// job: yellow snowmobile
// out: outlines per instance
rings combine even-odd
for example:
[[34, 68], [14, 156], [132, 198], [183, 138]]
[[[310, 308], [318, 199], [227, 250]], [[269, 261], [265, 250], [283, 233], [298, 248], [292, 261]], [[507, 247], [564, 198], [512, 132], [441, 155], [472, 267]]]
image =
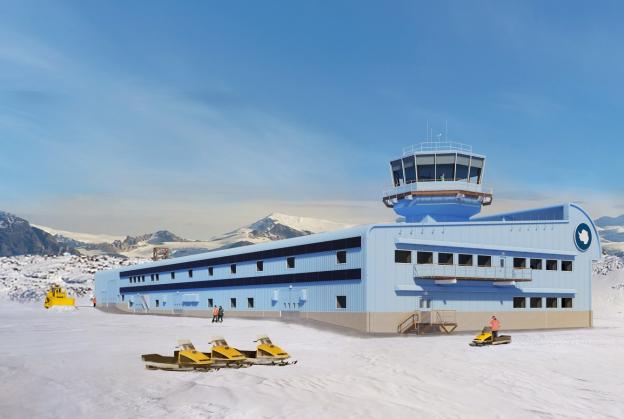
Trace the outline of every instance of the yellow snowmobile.
[[246, 357], [236, 349], [229, 346], [223, 337], [216, 337], [210, 342], [212, 345], [211, 352], [203, 354], [210, 358], [215, 367], [237, 367], [235, 368], [246, 366]]
[[481, 332], [481, 333], [477, 335], [469, 345], [472, 346], [479, 346], [494, 345], [507, 344], [511, 343], [511, 336], [507, 335], [500, 335], [494, 339], [491, 327], [484, 327]]
[[165, 356], [157, 354], [145, 354], [141, 356], [147, 369], [156, 369], [172, 371], [208, 370], [213, 367], [212, 360], [204, 354], [196, 350], [190, 340], [179, 340], [173, 356]]
[[68, 297], [66, 291], [62, 289], [59, 285], [53, 284], [50, 288], [46, 295], [44, 303], [44, 307], [47, 309], [54, 306], [66, 306], [75, 307], [75, 298], [71, 297]]
[[254, 365], [274, 365], [283, 366], [297, 363], [297, 361], [286, 361], [291, 356], [278, 346], [273, 344], [269, 337], [265, 335], [260, 335], [254, 342], [258, 342], [256, 350], [239, 350], [247, 359], [247, 363]]

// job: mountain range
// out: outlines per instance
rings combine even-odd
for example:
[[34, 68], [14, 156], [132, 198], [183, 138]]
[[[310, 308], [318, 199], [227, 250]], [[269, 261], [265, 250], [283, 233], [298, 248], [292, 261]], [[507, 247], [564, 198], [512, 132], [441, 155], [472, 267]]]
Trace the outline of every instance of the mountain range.
[[[105, 235], [71, 232], [38, 225], [32, 225], [26, 220], [6, 212], [0, 211], [0, 256], [9, 256], [26, 254], [53, 255], [67, 252], [71, 253], [92, 256], [101, 254], [134, 258], [150, 258], [154, 247], [163, 246], [170, 248], [173, 257], [185, 256], [198, 253], [284, 239], [350, 227], [350, 225], [312, 218], [300, 217], [278, 213], [273, 213], [255, 222], [224, 234], [212, 237], [206, 240], [187, 240], [167, 230], [161, 230], [151, 233], [134, 236], [123, 236]], [[624, 214], [617, 217], [601, 217], [595, 220], [604, 250], [607, 254], [624, 256]]]

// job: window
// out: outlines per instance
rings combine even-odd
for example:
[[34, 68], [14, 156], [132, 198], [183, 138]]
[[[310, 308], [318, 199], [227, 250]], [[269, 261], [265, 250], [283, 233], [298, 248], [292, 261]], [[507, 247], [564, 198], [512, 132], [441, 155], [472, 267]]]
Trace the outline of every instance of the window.
[[411, 263], [411, 251], [399, 250], [395, 250], [395, 263]]
[[479, 255], [477, 259], [477, 263], [479, 267], [491, 267], [491, 256], [489, 256]]
[[247, 307], [251, 309], [255, 308], [254, 307], [254, 299], [253, 297], [249, 297], [248, 299], [247, 297]]
[[188, 274], [189, 278], [192, 278], [193, 276], [193, 272], [192, 270], [188, 270]]
[[564, 260], [565, 261], [561, 261], [561, 270], [564, 271], [572, 271], [572, 261], [568, 261]]
[[432, 264], [433, 262], [433, 253], [431, 252], [419, 252], [421, 251], [417, 252], [417, 263], [420, 264]]
[[569, 297], [565, 297], [561, 299], [561, 304], [562, 308], [572, 308], [573, 306], [573, 299]]
[[516, 269], [525, 269], [526, 267], [526, 258], [513, 258], [513, 267]]
[[155, 277], [156, 277], [156, 281], [159, 281], [159, 274], [156, 274]]
[[514, 297], [513, 300], [513, 308], [526, 308], [526, 298], [524, 297]]
[[230, 270], [232, 274], [236, 274], [236, 264], [231, 264], [230, 266]]
[[263, 271], [263, 261], [257, 261], [256, 264], [257, 271]]
[[458, 257], [458, 264], [462, 266], [472, 266], [473, 264], [473, 256], [468, 254], [459, 254]]
[[140, 277], [142, 278], [142, 282], [145, 282], [145, 276]]
[[453, 254], [451, 253], [438, 253], [438, 264], [443, 265], [452, 265], [453, 263]]
[[470, 161], [470, 157], [461, 154], [457, 156], [456, 167], [455, 180], [460, 181], [466, 181], [468, 178], [468, 173]]
[[155, 306], [158, 307], [159, 307], [159, 301], [157, 298], [155, 301]]
[[394, 185], [395, 187], [400, 185], [404, 183], [403, 180], [404, 180], [403, 173], [402, 161], [400, 160], [396, 160], [391, 162], [391, 167], [393, 178]]
[[150, 280], [153, 282], [155, 278], [154, 274], [151, 274], [150, 276]]
[[546, 308], [557, 308], [557, 298], [555, 297], [547, 297], [546, 300]]
[[436, 156], [436, 179], [440, 181], [453, 181], [455, 177], [455, 154], [442, 154]]
[[346, 309], [347, 307], [347, 305], [346, 296], [337, 296], [336, 299], [336, 308], [339, 309]]
[[336, 262], [339, 264], [345, 264], [347, 261], [347, 255], [346, 251], [340, 251], [336, 252]]
[[500, 268], [504, 268], [505, 266], [505, 259], [504, 257], [500, 257], [499, 261], [500, 263]]
[[485, 159], [473, 157], [471, 159], [471, 164], [469, 174], [469, 182], [474, 183], [481, 183], [481, 177], [484, 160]]
[[408, 156], [410, 157], [403, 158], [403, 164], [405, 175], [405, 182], [408, 183], [412, 183], [416, 181], [416, 176], [415, 161], [414, 156]]
[[214, 306], [213, 298], [208, 298], [207, 305], [208, 309], [209, 308], [215, 307]]
[[208, 267], [208, 272], [209, 276], [213, 276], [213, 267]]
[[540, 297], [531, 297], [530, 300], [530, 307], [533, 308], [542, 308], [542, 298]]
[[293, 257], [288, 257], [287, 260], [287, 268], [291, 269], [295, 268], [295, 258]]
[[236, 298], [230, 298], [230, 307], [232, 308], [236, 308], [236, 304], [237, 304]]
[[558, 261], [556, 260], [547, 260], [546, 263], [546, 270], [552, 270], [550, 271], [557, 270]]
[[171, 272], [171, 279], [175, 279], [175, 272]]
[[533, 270], [542, 270], [542, 259], [530, 259], [530, 268]]
[[124, 301], [125, 300], [125, 296], [123, 293], [121, 296], [121, 300]]
[[435, 180], [435, 172], [434, 155], [426, 155], [422, 156], [416, 156], [418, 182], [427, 181], [431, 181]]

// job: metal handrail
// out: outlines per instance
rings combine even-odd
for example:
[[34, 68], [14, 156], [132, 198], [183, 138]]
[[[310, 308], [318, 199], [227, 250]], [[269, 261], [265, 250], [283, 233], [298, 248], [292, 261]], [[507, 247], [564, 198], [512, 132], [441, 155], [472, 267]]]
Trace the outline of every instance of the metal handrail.
[[410, 328], [404, 327], [409, 321], [409, 326], [415, 330], [418, 323], [415, 319], [419, 318], [420, 313], [416, 312], [414, 312], [406, 319], [400, 323], [397, 327], [397, 333], [401, 333], [399, 334], [405, 333], [410, 330]]
[[453, 151], [472, 152], [472, 146], [470, 145], [452, 141], [427, 141], [423, 142], [403, 148], [403, 155], [408, 155], [412, 153], [418, 152], [435, 151]]

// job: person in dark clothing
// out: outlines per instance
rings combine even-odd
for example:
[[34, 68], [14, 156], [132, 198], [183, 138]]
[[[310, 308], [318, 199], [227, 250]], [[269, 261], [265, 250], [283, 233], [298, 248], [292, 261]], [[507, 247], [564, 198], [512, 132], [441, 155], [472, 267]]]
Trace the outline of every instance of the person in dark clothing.
[[218, 313], [218, 320], [219, 322], [223, 322], [223, 319], [224, 311], [222, 307], [223, 306], [219, 306]]

